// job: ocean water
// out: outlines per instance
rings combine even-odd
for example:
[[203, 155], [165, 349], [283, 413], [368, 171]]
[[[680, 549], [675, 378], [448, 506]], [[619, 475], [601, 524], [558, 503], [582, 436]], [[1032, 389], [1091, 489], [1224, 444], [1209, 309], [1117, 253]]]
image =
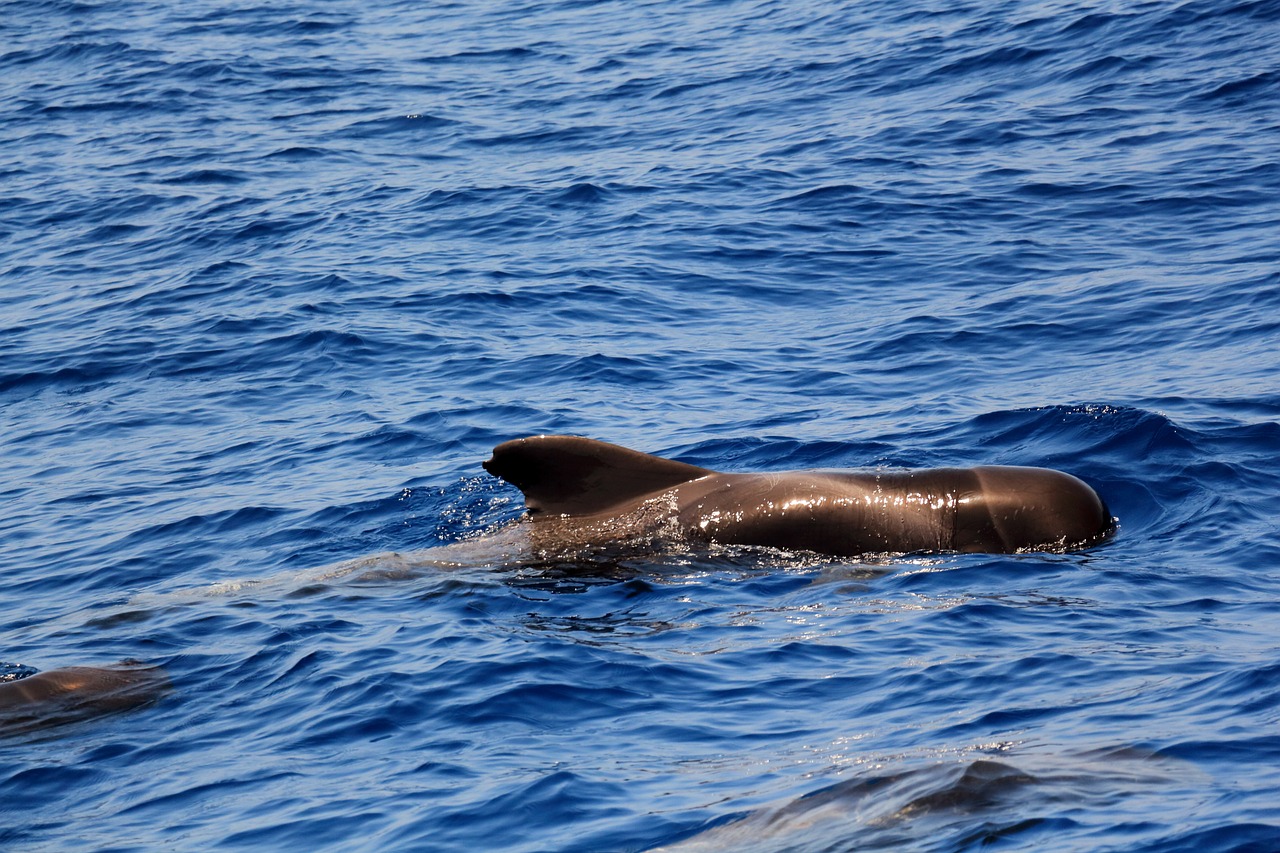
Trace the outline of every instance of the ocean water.
[[[1280, 851], [1280, 5], [1273, 0], [826, 3], [807, 0], [275, 3], [32, 0], [0, 6], [0, 660], [43, 669], [134, 660], [164, 667], [172, 688], [147, 706], [0, 738], [0, 845], [6, 850], [901, 850]], [[542, 565], [486, 545], [521, 512], [520, 494], [479, 467], [497, 442], [546, 431], [591, 436], [725, 471], [1024, 463], [1064, 469], [1094, 485], [1120, 522], [1114, 541], [1072, 554], [882, 555], [856, 561], [741, 548]], [[462, 554], [447, 567], [421, 563], [421, 554]]]

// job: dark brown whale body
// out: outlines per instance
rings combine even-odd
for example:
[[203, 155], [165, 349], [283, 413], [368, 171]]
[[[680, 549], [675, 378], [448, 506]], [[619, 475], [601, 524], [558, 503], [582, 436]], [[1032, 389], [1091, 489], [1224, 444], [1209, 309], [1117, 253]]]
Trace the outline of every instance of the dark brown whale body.
[[522, 490], [532, 525], [584, 531], [595, 537], [649, 535], [663, 529], [691, 542], [766, 546], [846, 556], [886, 552], [945, 551], [1003, 553], [1024, 550], [1064, 550], [1089, 546], [1109, 537], [1115, 522], [1094, 489], [1073, 476], [1051, 469], [1000, 466], [859, 472], [809, 471], [770, 473], [722, 473], [585, 438], [565, 436], [537, 436], [502, 443], [483, 467]]
[[19, 680], [0, 682], [0, 733], [23, 731], [70, 722], [137, 707], [152, 701], [168, 688], [168, 681], [160, 668], [132, 663], [123, 663], [108, 667], [70, 666], [38, 673]]

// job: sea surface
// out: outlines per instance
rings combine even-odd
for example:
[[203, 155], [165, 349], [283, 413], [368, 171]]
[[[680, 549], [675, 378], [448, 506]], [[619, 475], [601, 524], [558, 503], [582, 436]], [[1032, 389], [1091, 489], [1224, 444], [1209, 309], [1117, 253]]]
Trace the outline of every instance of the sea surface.
[[[133, 660], [163, 668], [172, 687], [146, 706], [0, 738], [0, 849], [23, 850], [644, 851], [1280, 851], [1280, 1], [973, 2], [969, 0], [547, 0], [543, 2], [15, 0], [0, 3], [0, 660], [41, 670]], [[486, 545], [522, 512], [521, 495], [480, 468], [496, 443], [541, 432], [584, 435], [726, 471], [1018, 464], [1062, 468], [1095, 486], [1119, 521], [1113, 541], [1079, 553], [877, 555], [853, 560], [763, 549], [714, 548], [548, 563]]]

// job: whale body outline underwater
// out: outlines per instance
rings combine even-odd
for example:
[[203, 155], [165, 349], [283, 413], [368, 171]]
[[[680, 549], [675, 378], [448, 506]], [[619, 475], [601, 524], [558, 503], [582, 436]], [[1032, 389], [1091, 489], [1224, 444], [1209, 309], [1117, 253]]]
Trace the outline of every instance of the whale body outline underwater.
[[[304, 577], [317, 582], [358, 573], [369, 579], [409, 576], [424, 568], [446, 569], [490, 559], [497, 561], [573, 559], [613, 545], [642, 550], [656, 543], [678, 548], [718, 545], [757, 546], [845, 557], [912, 552], [1011, 553], [1029, 551], [1063, 552], [1095, 546], [1113, 537], [1117, 524], [1101, 497], [1079, 478], [1053, 469], [1000, 466], [965, 468], [724, 473], [587, 438], [562, 435], [539, 435], [502, 442], [483, 465], [487, 472], [519, 488], [525, 497], [526, 516], [486, 536], [410, 555], [390, 554], [349, 560]], [[112, 666], [68, 666], [43, 672], [11, 664], [0, 676], [0, 735], [148, 705], [170, 688], [162, 668], [125, 660]], [[214, 590], [252, 589], [256, 582], [215, 585]]]

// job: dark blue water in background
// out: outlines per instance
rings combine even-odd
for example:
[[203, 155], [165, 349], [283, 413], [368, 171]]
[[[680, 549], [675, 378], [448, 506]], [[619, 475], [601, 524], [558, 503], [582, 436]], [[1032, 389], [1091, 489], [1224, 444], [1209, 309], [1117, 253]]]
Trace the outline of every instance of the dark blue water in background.
[[[0, 2], [0, 658], [46, 669], [134, 658], [166, 667], [174, 690], [150, 708], [0, 740], [0, 845], [7, 849], [650, 850], [1280, 850], [1280, 6], [1278, 2], [798, 2], [232, 3]], [[496, 442], [542, 431], [587, 435], [725, 470], [1006, 463], [1061, 467], [1093, 484], [1121, 522], [1113, 543], [1074, 555], [922, 555], [855, 561], [738, 550], [553, 568], [500, 561], [388, 579], [297, 580], [334, 561], [466, 541], [519, 514], [519, 496], [478, 467]]]

